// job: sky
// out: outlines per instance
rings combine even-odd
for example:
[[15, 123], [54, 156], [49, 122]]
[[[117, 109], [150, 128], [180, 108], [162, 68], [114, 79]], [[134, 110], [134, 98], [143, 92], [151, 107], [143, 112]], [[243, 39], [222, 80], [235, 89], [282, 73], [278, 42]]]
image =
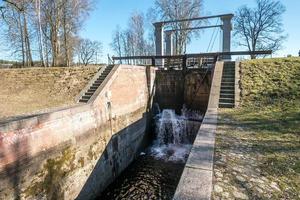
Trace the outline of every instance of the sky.
[[[106, 62], [108, 53], [110, 56], [115, 55], [110, 46], [112, 39], [112, 35], [118, 24], [123, 29], [127, 28], [129, 17], [135, 12], [147, 13], [148, 9], [154, 6], [154, 0], [94, 0], [96, 1], [94, 10], [90, 14], [80, 33], [81, 37], [99, 41], [103, 43], [103, 55], [101, 61]], [[278, 52], [275, 56], [286, 56], [290, 54], [294, 56], [298, 55], [300, 48], [300, 0], [281, 0], [286, 7], [286, 11], [283, 16], [284, 29], [288, 37], [284, 44], [284, 48]], [[256, 0], [204, 0], [202, 15], [212, 15], [234, 13], [237, 9], [243, 5], [253, 6]], [[201, 33], [200, 38], [194, 38], [187, 49], [187, 53], [192, 53], [207, 52], [209, 42], [212, 37], [213, 29], [207, 29]], [[220, 51], [220, 39], [217, 37], [214, 47], [209, 51]], [[0, 57], [9, 58], [8, 54], [6, 53], [0, 47]], [[232, 44], [232, 51], [237, 50], [246, 50]], [[220, 31], [215, 32], [220, 34]]]
[[[135, 12], [140, 12], [147, 13], [148, 9], [154, 6], [154, 0], [97, 0], [96, 7], [92, 12], [80, 34], [82, 37], [86, 37], [95, 40], [100, 40], [103, 44], [103, 61], [105, 61], [107, 54], [112, 55], [114, 54], [109, 44], [112, 42], [112, 35], [118, 24], [122, 29], [127, 27], [129, 17]], [[278, 52], [275, 56], [285, 56], [288, 54], [297, 55], [300, 48], [300, 4], [300, 0], [282, 0], [282, 2], [286, 7], [286, 11], [283, 17], [284, 28], [288, 37], [284, 44], [284, 48]], [[254, 0], [204, 0], [202, 15], [212, 15], [230, 13], [234, 13], [240, 6], [245, 5], [254, 6]], [[187, 53], [193, 53], [206, 52], [214, 29], [203, 31], [199, 39], [193, 39], [192, 43], [188, 46]], [[219, 43], [221, 43], [217, 37], [214, 47], [211, 51], [218, 51], [220, 47]], [[231, 50], [245, 50], [237, 46], [233, 45]]]

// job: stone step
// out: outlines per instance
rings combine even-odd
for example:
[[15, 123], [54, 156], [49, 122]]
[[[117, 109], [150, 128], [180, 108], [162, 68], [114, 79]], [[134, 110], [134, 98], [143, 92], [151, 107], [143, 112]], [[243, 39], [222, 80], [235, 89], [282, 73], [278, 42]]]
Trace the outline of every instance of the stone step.
[[84, 95], [84, 97], [83, 95], [81, 99], [89, 100], [91, 97], [90, 95]]
[[88, 101], [89, 100], [80, 99], [79, 102], [83, 103], [87, 103]]
[[219, 108], [234, 108], [234, 104], [232, 103], [219, 103]]
[[91, 96], [95, 93], [93, 92], [86, 92], [85, 95], [90, 96]]
[[226, 71], [235, 71], [235, 68], [233, 67], [225, 67], [227, 68], [223, 68], [223, 72]]
[[225, 66], [224, 65], [223, 70], [230, 69], [235, 69], [235, 66]]
[[99, 88], [96, 86], [91, 86], [90, 89], [98, 90], [97, 89]]
[[234, 103], [234, 98], [220, 98], [219, 101], [221, 103]]
[[225, 93], [221, 91], [220, 96], [220, 98], [229, 98], [233, 99], [235, 95], [231, 93]]
[[224, 86], [234, 86], [236, 84], [233, 82], [221, 82], [221, 87]]
[[234, 93], [235, 92], [234, 88], [230, 89], [222, 89], [221, 87], [221, 94], [222, 92], [229, 93]]
[[234, 76], [235, 75], [235, 71], [223, 71], [223, 75], [222, 73], [223, 77], [225, 75], [233, 75]]
[[224, 65], [226, 66], [231, 65], [235, 66], [235, 62], [233, 61], [231, 62], [225, 62]]
[[234, 90], [230, 90], [226, 89], [228, 90], [224, 89], [222, 90], [221, 88], [220, 93], [221, 95], [221, 93], [224, 94], [229, 94], [234, 95], [235, 94]]
[[234, 86], [232, 85], [233, 86], [229, 86], [225, 85], [227, 86], [221, 86], [221, 91], [226, 90], [234, 90]]
[[100, 80], [97, 80], [93, 83], [100, 84], [104, 81]]
[[92, 86], [100, 87], [98, 86], [102, 85], [100, 83], [96, 83], [94, 82]]
[[231, 75], [224, 74], [222, 77], [223, 78], [235, 78], [235, 76], [233, 74]]
[[235, 69], [235, 65], [227, 65], [226, 67], [226, 65], [222, 68], [225, 69]]
[[222, 78], [222, 82], [235, 82], [235, 79], [233, 78]]
[[223, 75], [235, 75], [235, 71], [223, 71]]

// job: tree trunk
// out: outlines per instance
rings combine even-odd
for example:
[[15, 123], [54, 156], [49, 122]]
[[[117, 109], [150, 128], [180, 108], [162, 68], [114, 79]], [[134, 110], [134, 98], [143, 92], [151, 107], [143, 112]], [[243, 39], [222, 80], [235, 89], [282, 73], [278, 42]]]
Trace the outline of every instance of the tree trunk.
[[70, 67], [70, 57], [69, 53], [68, 38], [67, 23], [66, 14], [66, 10], [65, 6], [67, 5], [64, 5], [63, 20], [63, 26], [64, 42], [65, 56], [65, 60], [64, 62], [67, 67]]
[[33, 62], [32, 57], [30, 43], [29, 36], [28, 32], [27, 23], [25, 12], [23, 11], [22, 15], [23, 13], [24, 32], [25, 44], [27, 59], [27, 66], [29, 67], [33, 66]]
[[21, 23], [21, 17], [19, 13], [18, 14], [18, 27], [20, 31], [21, 42], [22, 54], [22, 66], [25, 67], [25, 55], [24, 42], [24, 38], [23, 29]]
[[44, 54], [43, 37], [42, 33], [41, 20], [41, 7], [40, 2], [41, 4], [40, 0], [36, 0], [36, 10], [37, 18], [38, 32], [39, 48], [40, 58], [42, 67], [45, 67], [45, 63], [44, 58], [45, 54]]

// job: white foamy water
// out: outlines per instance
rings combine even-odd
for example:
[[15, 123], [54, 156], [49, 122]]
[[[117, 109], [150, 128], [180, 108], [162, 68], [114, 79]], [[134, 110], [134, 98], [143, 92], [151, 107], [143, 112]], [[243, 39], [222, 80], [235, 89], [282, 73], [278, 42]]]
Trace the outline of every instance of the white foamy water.
[[189, 119], [198, 120], [202, 119], [202, 115], [196, 112], [189, 111], [184, 107], [182, 110], [182, 116], [176, 115], [175, 111], [170, 109], [165, 109], [155, 117], [156, 121], [156, 139], [153, 145], [150, 149], [150, 154], [158, 159], [162, 159], [166, 161], [181, 162], [185, 162], [188, 157], [190, 151], [192, 146], [189, 142], [187, 134], [187, 120]]
[[153, 145], [151, 148], [151, 155], [155, 157], [157, 159], [161, 159], [166, 161], [181, 162], [186, 162], [187, 159], [192, 146], [191, 144], [169, 144], [167, 145]]

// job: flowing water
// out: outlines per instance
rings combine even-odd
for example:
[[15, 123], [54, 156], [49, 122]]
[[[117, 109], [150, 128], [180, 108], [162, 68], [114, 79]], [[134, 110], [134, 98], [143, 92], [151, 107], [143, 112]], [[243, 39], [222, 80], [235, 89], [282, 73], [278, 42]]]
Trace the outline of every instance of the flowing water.
[[172, 199], [181, 176], [186, 161], [191, 148], [194, 137], [196, 133], [191, 129], [189, 120], [198, 121], [202, 119], [202, 115], [196, 112], [191, 112], [184, 108], [182, 110], [182, 115], [176, 115], [175, 111], [167, 109], [160, 112], [159, 108], [157, 108], [158, 111], [155, 117], [155, 126], [156, 138], [152, 145], [133, 162], [99, 197], [98, 199], [104, 200], [125, 199], [142, 199], [165, 200]]

